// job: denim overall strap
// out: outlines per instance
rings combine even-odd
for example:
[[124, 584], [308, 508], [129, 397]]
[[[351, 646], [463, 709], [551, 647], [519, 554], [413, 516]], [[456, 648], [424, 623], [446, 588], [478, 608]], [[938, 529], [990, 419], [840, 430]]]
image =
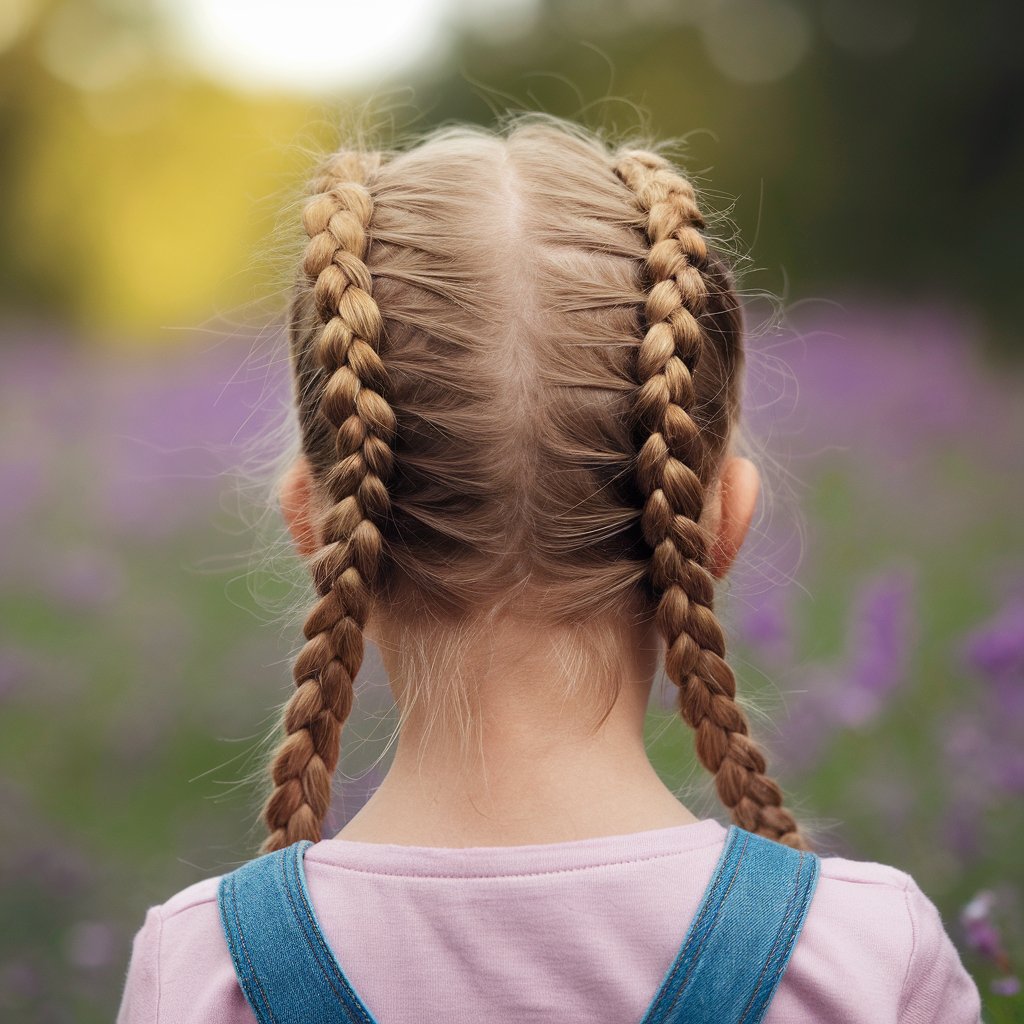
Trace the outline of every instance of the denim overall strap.
[[218, 903], [223, 927], [239, 983], [260, 1024], [376, 1024], [374, 1018], [356, 994], [327, 943], [312, 909], [303, 868], [303, 856], [312, 842], [304, 839], [282, 849], [256, 858], [222, 877], [218, 887]]
[[721, 856], [677, 956], [640, 1024], [757, 1024], [763, 1020], [800, 934], [820, 872], [820, 860], [815, 853], [799, 851], [732, 825], [729, 829]]

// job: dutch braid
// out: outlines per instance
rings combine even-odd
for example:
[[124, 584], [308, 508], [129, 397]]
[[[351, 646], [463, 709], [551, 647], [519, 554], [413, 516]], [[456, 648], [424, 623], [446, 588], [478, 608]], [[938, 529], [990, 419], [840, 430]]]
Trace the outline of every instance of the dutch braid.
[[725, 660], [724, 633], [713, 611], [714, 579], [708, 568], [707, 538], [698, 523], [704, 504], [704, 486], [697, 472], [705, 452], [700, 431], [691, 414], [696, 399], [692, 374], [708, 341], [699, 319], [709, 309], [708, 246], [702, 231], [705, 225], [692, 184], [658, 154], [627, 148], [616, 153], [612, 170], [635, 195], [651, 247], [646, 257], [651, 284], [645, 307], [646, 332], [637, 354], [638, 389], [634, 411], [637, 427], [647, 435], [639, 449], [637, 478], [645, 500], [642, 518], [642, 531], [652, 553], [648, 575], [659, 597], [656, 620], [666, 643], [665, 671], [680, 690], [679, 707], [684, 720], [696, 731], [696, 752], [701, 762], [714, 776], [717, 793], [738, 826], [798, 849], [810, 848], [791, 813], [782, 806], [780, 786], [765, 774], [765, 757], [750, 735], [747, 718], [735, 699], [736, 678]]
[[391, 506], [386, 484], [392, 469], [396, 416], [383, 396], [388, 379], [379, 352], [383, 331], [382, 317], [372, 294], [370, 273], [365, 262], [373, 204], [367, 186], [377, 161], [355, 153], [334, 155], [311, 185], [312, 196], [303, 210], [303, 223], [308, 239], [302, 268], [321, 329], [313, 342], [314, 360], [325, 376], [318, 408], [335, 433], [336, 460], [320, 482], [332, 504], [321, 523], [323, 545], [312, 560], [311, 571], [319, 598], [304, 623], [305, 644], [292, 667], [296, 689], [284, 710], [285, 737], [276, 750], [270, 767], [274, 788], [262, 810], [269, 833], [260, 852], [274, 851], [302, 839], [319, 841], [338, 759], [341, 731], [354, 701], [354, 680], [363, 660], [365, 627], [384, 542], [380, 527]]

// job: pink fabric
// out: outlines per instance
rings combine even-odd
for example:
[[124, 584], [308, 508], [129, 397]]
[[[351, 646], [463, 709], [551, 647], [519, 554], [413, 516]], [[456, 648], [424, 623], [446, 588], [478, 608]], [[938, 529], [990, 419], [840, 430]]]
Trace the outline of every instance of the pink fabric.
[[[679, 948], [723, 845], [726, 829], [712, 818], [694, 824], [631, 834], [531, 846], [445, 849], [324, 840], [307, 850], [305, 868], [314, 909], [346, 975], [380, 1024], [422, 1024], [423, 1020], [459, 1024], [550, 1024], [554, 1021], [639, 1022]], [[826, 857], [803, 931], [766, 1017], [767, 1024], [830, 1022], [846, 1024], [979, 1024], [980, 995], [946, 932], [936, 907], [907, 873], [881, 864]], [[216, 900], [217, 877], [195, 883], [149, 911], [135, 940], [117, 1024], [251, 1024], [255, 1019], [237, 983], [221, 927]]]

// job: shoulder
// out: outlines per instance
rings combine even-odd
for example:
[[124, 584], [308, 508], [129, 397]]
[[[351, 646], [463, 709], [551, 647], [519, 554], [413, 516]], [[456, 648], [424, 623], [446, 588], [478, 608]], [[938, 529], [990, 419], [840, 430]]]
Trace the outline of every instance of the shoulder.
[[863, 1014], [865, 998], [874, 1001], [873, 1018], [910, 1024], [941, 1019], [952, 1024], [977, 1024], [980, 1020], [980, 995], [950, 937], [938, 908], [909, 873], [887, 864], [825, 856], [820, 858], [820, 878], [792, 966], [798, 978], [823, 994], [828, 1010], [840, 1020], [858, 1006]]
[[149, 907], [142, 925], [134, 937], [117, 1024], [154, 1024], [208, 1021], [255, 1021], [239, 987], [220, 921], [217, 893], [221, 875], [200, 880], [179, 891], [163, 902]]
[[914, 942], [914, 931], [909, 894], [920, 892], [910, 874], [891, 865], [869, 861], [858, 861], [842, 857], [824, 856], [820, 858], [820, 875], [812, 903], [813, 921], [809, 914], [807, 926], [815, 937], [835, 945], [834, 955], [843, 957], [851, 969], [864, 965], [867, 958], [883, 959], [892, 965], [909, 962]]

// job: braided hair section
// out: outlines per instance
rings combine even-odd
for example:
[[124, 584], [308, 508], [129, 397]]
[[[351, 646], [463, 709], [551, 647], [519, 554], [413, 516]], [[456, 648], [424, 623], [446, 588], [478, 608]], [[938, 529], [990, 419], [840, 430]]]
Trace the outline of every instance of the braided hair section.
[[332, 779], [339, 758], [341, 731], [353, 704], [355, 678], [363, 660], [365, 627], [384, 546], [381, 527], [391, 508], [387, 484], [392, 468], [396, 417], [386, 398], [387, 376], [380, 354], [383, 320], [372, 294], [371, 274], [365, 262], [373, 205], [368, 185], [377, 164], [373, 157], [341, 152], [330, 159], [313, 182], [302, 220], [308, 238], [302, 268], [306, 288], [311, 289], [318, 327], [311, 342], [314, 361], [323, 373], [318, 409], [334, 433], [336, 459], [319, 482], [331, 504], [321, 523], [322, 546], [312, 559], [311, 570], [318, 598], [303, 626], [305, 643], [293, 665], [295, 691], [283, 711], [284, 736], [269, 765], [274, 787], [261, 812], [269, 833], [260, 852], [275, 851], [302, 839], [320, 840], [323, 820], [330, 804]]
[[725, 660], [724, 633], [713, 610], [714, 578], [708, 567], [707, 540], [698, 522], [705, 504], [704, 485], [698, 473], [705, 455], [701, 432], [693, 417], [696, 398], [693, 373], [709, 340], [699, 319], [709, 308], [708, 270], [710, 254], [703, 230], [705, 225], [692, 184], [660, 156], [644, 150], [624, 149], [615, 154], [613, 171], [632, 192], [645, 220], [645, 231], [651, 247], [645, 259], [650, 282], [645, 305], [645, 334], [636, 355], [637, 391], [633, 415], [644, 439], [638, 452], [637, 479], [645, 501], [641, 521], [644, 537], [652, 552], [648, 576], [659, 597], [655, 621], [666, 642], [665, 671], [680, 689], [679, 706], [683, 718], [696, 734], [696, 752], [702, 764], [713, 774], [717, 793], [738, 826], [798, 849], [810, 848], [791, 813], [784, 806], [779, 785], [766, 775], [765, 757], [749, 734], [748, 720], [736, 700], [736, 678]]

